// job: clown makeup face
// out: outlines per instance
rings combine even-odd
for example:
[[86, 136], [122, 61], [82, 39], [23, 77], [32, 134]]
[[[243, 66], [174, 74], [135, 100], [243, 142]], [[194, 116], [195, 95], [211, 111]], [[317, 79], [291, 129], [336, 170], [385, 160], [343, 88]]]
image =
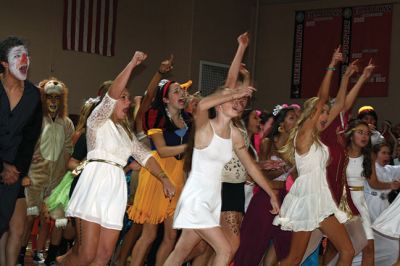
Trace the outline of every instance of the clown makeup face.
[[58, 112], [61, 101], [61, 95], [57, 93], [48, 93], [50, 94], [46, 94], [46, 102], [49, 114], [54, 118]]
[[8, 56], [9, 71], [17, 79], [22, 81], [27, 79], [27, 76], [30, 62], [27, 49], [23, 45], [14, 47], [9, 51]]

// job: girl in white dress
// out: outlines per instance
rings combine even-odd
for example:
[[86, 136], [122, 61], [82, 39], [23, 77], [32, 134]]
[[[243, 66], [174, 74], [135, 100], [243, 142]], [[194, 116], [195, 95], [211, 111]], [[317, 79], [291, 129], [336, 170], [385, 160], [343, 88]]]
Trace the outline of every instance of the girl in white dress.
[[88, 163], [82, 172], [79, 180], [69, 202], [66, 212], [66, 216], [74, 217], [76, 222], [77, 238], [72, 251], [60, 262], [64, 265], [87, 265], [91, 264], [100, 265], [107, 265], [113, 251], [121, 229], [127, 201], [127, 189], [123, 167], [131, 155], [143, 166], [150, 170], [163, 183], [165, 196], [174, 197], [175, 189], [156, 161], [151, 157], [151, 153], [136, 139], [124, 122], [131, 103], [129, 93], [126, 88], [132, 70], [147, 57], [143, 52], [135, 52], [133, 58], [125, 68], [117, 77], [102, 101], [94, 110], [87, 121], [87, 129]]
[[340, 211], [333, 199], [326, 178], [326, 164], [329, 158], [328, 148], [319, 140], [319, 133], [325, 129], [335, 118], [344, 107], [345, 90], [337, 96], [335, 104], [331, 111], [327, 104], [330, 85], [337, 63], [343, 59], [339, 47], [335, 50], [319, 90], [318, 96], [305, 101], [303, 112], [297, 123], [297, 125], [292, 131], [287, 144], [281, 150], [288, 160], [296, 164], [298, 176], [282, 204], [280, 214], [274, 218], [274, 225], [280, 225], [283, 230], [293, 231], [290, 251], [288, 257], [281, 261], [279, 265], [299, 265], [306, 250], [312, 231], [319, 227], [331, 241], [340, 254], [338, 265], [350, 265], [354, 254], [354, 249], [343, 224], [347, 219], [346, 214]]
[[346, 137], [347, 154], [349, 159], [346, 170], [347, 184], [348, 192], [350, 192], [351, 198], [353, 203], [360, 215], [362, 220], [362, 224], [368, 240], [368, 244], [362, 251], [362, 265], [374, 265], [374, 235], [371, 226], [371, 220], [364, 194], [364, 186], [367, 184], [375, 189], [385, 189], [390, 188], [392, 184], [380, 182], [376, 175], [375, 160], [371, 158], [370, 138], [371, 134], [368, 124], [360, 120], [354, 120], [349, 123], [345, 133]]
[[[171, 266], [181, 265], [195, 245], [199, 243], [202, 238], [215, 250], [215, 255], [212, 261], [212, 265], [228, 265], [232, 257], [232, 249], [220, 227], [221, 197], [221, 172], [223, 167], [232, 158], [232, 147], [248, 172], [271, 197], [272, 212], [276, 213], [279, 209], [277, 199], [267, 182], [252, 160], [248, 153], [242, 136], [238, 129], [231, 125], [231, 119], [239, 115], [237, 101], [252, 94], [254, 89], [242, 86], [237, 89], [222, 89], [200, 101], [196, 109], [194, 147], [192, 156], [185, 158], [192, 164], [186, 168], [190, 173], [178, 203], [175, 213], [174, 228], [182, 228], [182, 234], [173, 251], [164, 265]], [[216, 117], [209, 120], [208, 111], [213, 106], [216, 110]]]

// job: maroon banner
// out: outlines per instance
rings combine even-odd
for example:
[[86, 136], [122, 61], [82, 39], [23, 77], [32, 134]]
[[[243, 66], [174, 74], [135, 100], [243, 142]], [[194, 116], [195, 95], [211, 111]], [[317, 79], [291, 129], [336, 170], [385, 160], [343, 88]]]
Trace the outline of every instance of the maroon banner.
[[[390, 59], [390, 51], [392, 23], [392, 5], [382, 5], [378, 6], [357, 7], [353, 8], [352, 31], [351, 56], [352, 60], [360, 59], [362, 65], [365, 66], [371, 57], [376, 67], [372, 76], [368, 83], [363, 87], [360, 93], [360, 96], [369, 97], [384, 97], [388, 95], [388, 86]], [[354, 84], [358, 78], [353, 78], [350, 84]]]
[[[296, 12], [296, 16], [293, 57], [293, 66], [291, 88], [291, 98], [307, 98], [316, 96], [319, 87], [334, 50], [338, 45], [342, 44], [342, 51], [345, 56], [345, 61], [335, 74], [330, 95], [335, 96], [339, 86], [340, 78], [350, 60], [360, 59], [361, 67], [366, 66], [370, 57], [377, 66], [376, 71], [360, 94], [362, 96], [371, 96], [376, 97], [387, 96], [390, 56], [390, 47], [392, 15], [392, 5], [381, 5], [377, 6], [356, 7], [303, 11]], [[352, 85], [359, 78], [355, 76], [352, 80]]]

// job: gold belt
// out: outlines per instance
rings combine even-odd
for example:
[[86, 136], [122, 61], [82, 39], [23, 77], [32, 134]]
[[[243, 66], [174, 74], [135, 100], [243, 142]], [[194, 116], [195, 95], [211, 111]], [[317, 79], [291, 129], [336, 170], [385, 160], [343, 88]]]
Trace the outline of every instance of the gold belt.
[[348, 186], [349, 190], [352, 191], [363, 191], [364, 190], [364, 186]]
[[88, 163], [93, 162], [100, 162], [109, 164], [120, 168], [123, 170], [124, 167], [121, 165], [112, 161], [101, 159], [90, 159], [88, 160], [83, 161], [72, 171], [72, 175], [75, 176], [79, 176], [77, 175], [81, 174], [81, 173]]
[[125, 167], [115, 162], [107, 160], [101, 159], [89, 159], [88, 161], [87, 159], [87, 163], [94, 162], [100, 162], [105, 163], [118, 167], [122, 169]]

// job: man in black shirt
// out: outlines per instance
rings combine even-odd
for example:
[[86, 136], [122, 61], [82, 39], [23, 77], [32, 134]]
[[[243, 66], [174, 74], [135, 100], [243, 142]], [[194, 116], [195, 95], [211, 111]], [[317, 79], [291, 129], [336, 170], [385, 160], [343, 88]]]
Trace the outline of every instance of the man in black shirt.
[[33, 84], [26, 80], [29, 67], [29, 59], [27, 50], [22, 40], [16, 37], [8, 37], [0, 43], [0, 71], [1, 75], [0, 92], [0, 203], [0, 238], [8, 229], [10, 220], [13, 214], [16, 202], [19, 196], [23, 197], [23, 191], [21, 185], [21, 179], [27, 175], [32, 158], [34, 147], [40, 134], [42, 119], [42, 110], [39, 90]]

